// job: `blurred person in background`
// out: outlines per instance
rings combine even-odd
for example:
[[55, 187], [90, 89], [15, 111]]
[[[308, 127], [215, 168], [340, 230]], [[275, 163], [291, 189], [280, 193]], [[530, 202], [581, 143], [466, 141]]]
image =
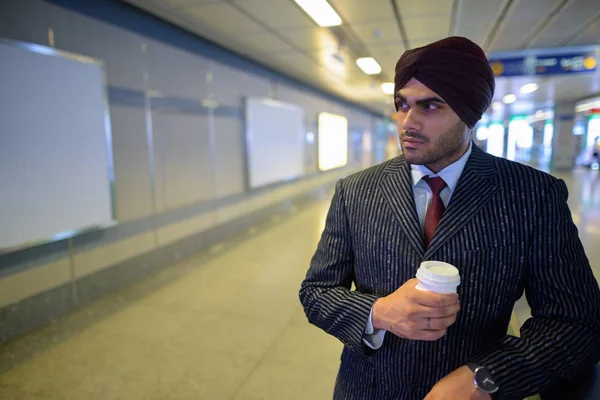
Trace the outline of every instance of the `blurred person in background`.
[[591, 167], [597, 169], [599, 168], [600, 160], [600, 136], [599, 136], [595, 138], [592, 153]]

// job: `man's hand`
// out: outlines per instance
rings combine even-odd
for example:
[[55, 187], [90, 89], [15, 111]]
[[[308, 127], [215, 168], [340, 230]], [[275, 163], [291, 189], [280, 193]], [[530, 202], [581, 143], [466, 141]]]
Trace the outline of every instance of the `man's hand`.
[[437, 383], [425, 398], [425, 400], [491, 400], [492, 396], [477, 389], [474, 383], [474, 376], [472, 371], [467, 366], [463, 366], [449, 374]]
[[383, 329], [403, 338], [417, 340], [435, 341], [444, 336], [448, 327], [454, 323], [460, 307], [457, 294], [451, 294], [443, 295], [432, 292], [417, 290], [418, 279], [411, 279], [393, 293], [376, 301], [373, 308], [372, 320], [375, 329]]

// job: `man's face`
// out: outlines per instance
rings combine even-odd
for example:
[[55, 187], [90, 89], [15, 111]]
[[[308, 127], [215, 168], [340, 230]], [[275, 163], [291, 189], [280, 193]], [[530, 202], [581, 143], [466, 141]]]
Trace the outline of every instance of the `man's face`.
[[461, 157], [468, 148], [470, 132], [458, 116], [443, 99], [416, 79], [412, 78], [396, 95], [395, 101], [398, 107], [398, 134], [405, 159], [411, 164], [424, 165], [434, 172], [438, 172]]

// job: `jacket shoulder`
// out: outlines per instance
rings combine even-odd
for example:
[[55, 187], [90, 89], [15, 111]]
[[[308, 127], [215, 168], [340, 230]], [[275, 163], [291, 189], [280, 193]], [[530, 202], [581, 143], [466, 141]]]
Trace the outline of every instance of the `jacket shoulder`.
[[388, 172], [392, 167], [402, 161], [400, 157], [394, 158], [361, 171], [352, 174], [342, 179], [340, 183], [346, 189], [359, 188], [367, 185], [369, 186], [378, 183]]
[[525, 164], [508, 160], [504, 158], [494, 157], [497, 171], [499, 179], [504, 182], [518, 183], [532, 189], [540, 189], [555, 185], [561, 180], [545, 172]]

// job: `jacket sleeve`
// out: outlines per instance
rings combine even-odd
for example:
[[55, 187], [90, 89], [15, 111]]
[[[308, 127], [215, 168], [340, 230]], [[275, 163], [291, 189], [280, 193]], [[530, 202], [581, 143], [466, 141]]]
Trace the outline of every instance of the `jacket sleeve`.
[[299, 296], [309, 322], [336, 337], [353, 351], [367, 354], [374, 352], [362, 341], [372, 306], [378, 297], [374, 295], [361, 293], [351, 289], [354, 278], [354, 254], [351, 235], [345, 206], [343, 180], [340, 180], [337, 184], [327, 217], [325, 227], [305, 279], [301, 286]]
[[538, 205], [538, 214], [532, 230], [531, 245], [527, 261], [527, 278], [525, 286], [526, 297], [533, 315], [522, 325], [520, 338], [506, 336], [485, 352], [472, 360], [488, 368], [500, 387], [497, 398], [521, 398], [547, 389], [559, 379], [568, 379], [591, 367], [600, 360], [600, 291], [572, 219], [567, 202], [568, 191], [563, 180], [554, 180], [545, 190]]

